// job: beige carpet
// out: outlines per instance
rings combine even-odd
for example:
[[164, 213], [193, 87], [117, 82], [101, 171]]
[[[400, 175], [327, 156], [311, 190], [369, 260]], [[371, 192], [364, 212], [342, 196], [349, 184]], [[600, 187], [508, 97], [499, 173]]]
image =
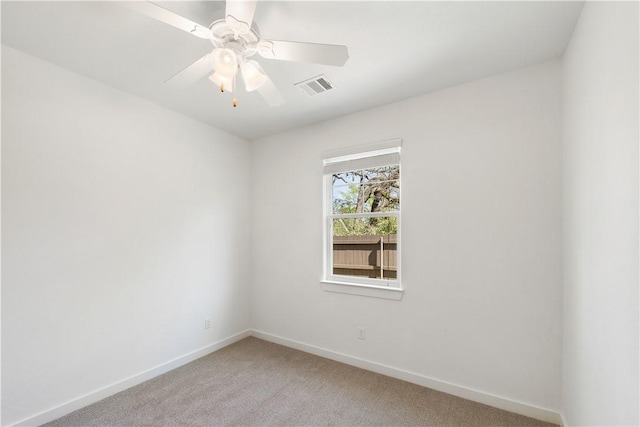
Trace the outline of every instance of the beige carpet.
[[250, 337], [191, 363], [51, 422], [47, 426], [284, 426], [552, 426], [542, 422], [326, 359]]

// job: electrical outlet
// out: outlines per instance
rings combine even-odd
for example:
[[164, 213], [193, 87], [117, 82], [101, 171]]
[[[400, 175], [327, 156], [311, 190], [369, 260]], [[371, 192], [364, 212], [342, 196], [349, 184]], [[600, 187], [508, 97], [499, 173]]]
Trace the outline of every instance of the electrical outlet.
[[204, 327], [205, 329], [209, 329], [211, 326], [209, 317], [208, 319], [207, 317], [204, 321]]
[[366, 340], [366, 329], [362, 327], [360, 327], [357, 329], [358, 333], [358, 339], [362, 340]]

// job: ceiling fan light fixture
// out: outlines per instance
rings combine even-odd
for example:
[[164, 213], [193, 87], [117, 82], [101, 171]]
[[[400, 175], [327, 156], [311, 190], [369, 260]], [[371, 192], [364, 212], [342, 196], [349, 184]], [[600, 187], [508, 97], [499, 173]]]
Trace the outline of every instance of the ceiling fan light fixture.
[[215, 48], [211, 54], [211, 59], [213, 67], [216, 73], [228, 78], [232, 78], [237, 74], [238, 64], [235, 52], [233, 50], [226, 48]]
[[266, 74], [258, 62], [253, 60], [250, 60], [243, 63], [240, 68], [247, 92], [253, 91], [257, 89], [265, 82], [267, 78]]
[[212, 81], [212, 82], [225, 91], [233, 92], [233, 78], [226, 77], [216, 72], [208, 78]]

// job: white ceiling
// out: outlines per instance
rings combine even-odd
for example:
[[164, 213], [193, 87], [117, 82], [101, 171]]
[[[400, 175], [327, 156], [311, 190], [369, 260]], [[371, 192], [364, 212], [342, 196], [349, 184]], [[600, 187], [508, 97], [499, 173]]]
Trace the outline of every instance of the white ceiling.
[[[119, 2], [1, 2], [3, 44], [135, 95], [247, 139], [253, 139], [492, 75], [561, 56], [584, 3], [549, 1], [491, 2], [310, 1], [260, 1], [254, 18], [264, 39], [287, 40], [348, 45], [350, 57], [344, 68], [257, 58], [284, 96], [286, 103], [279, 107], [269, 107], [258, 93], [237, 90], [238, 108], [232, 108], [230, 93], [222, 93], [206, 77], [187, 87], [176, 89], [162, 84], [165, 80], [211, 50], [211, 43], [126, 8]], [[163, 6], [194, 21], [207, 26], [224, 8], [224, 2], [205, 1], [201, 2], [157, 2]], [[324, 73], [335, 86], [334, 90], [310, 97], [292, 84]]]

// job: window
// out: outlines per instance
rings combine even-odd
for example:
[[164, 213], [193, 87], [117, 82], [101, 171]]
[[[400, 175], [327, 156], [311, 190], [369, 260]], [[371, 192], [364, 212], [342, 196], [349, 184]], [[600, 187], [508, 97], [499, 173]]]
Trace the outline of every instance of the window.
[[332, 156], [324, 159], [325, 200], [325, 283], [380, 288], [387, 288], [398, 291], [400, 287], [400, 140], [395, 140], [377, 144], [362, 151]]

